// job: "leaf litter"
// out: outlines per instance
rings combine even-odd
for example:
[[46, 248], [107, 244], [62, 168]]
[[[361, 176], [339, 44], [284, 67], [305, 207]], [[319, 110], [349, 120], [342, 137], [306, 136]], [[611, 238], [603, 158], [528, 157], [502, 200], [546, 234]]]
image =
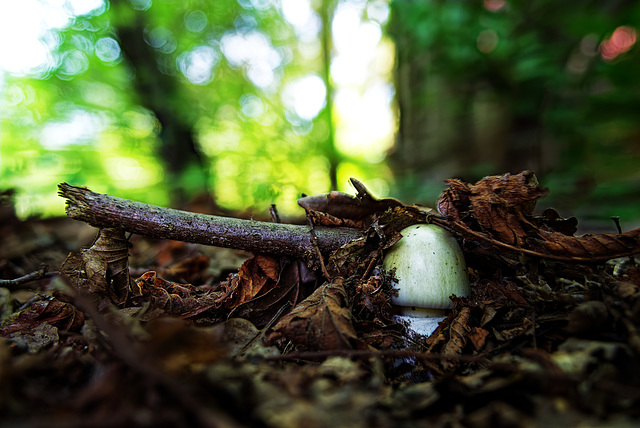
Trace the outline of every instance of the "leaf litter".
[[[578, 222], [549, 209], [535, 215], [536, 202], [546, 194], [531, 171], [488, 177], [474, 184], [451, 178], [438, 203], [438, 212], [374, 197], [356, 180], [357, 196], [334, 193], [307, 197], [301, 202], [313, 224], [362, 227], [363, 235], [323, 259], [325, 271], [299, 260], [222, 250], [175, 242], [170, 244], [128, 236], [120, 229], [102, 229], [94, 243], [83, 250], [60, 232], [66, 227], [45, 227], [37, 221], [20, 223], [4, 210], [3, 236], [0, 292], [0, 426], [175, 426], [366, 427], [457, 426], [486, 427], [519, 426], [634, 426], [640, 418], [640, 270], [632, 256], [640, 251], [640, 230], [575, 237]], [[454, 298], [454, 307], [430, 337], [418, 336], [393, 321], [391, 276], [380, 268], [383, 253], [400, 238], [399, 230], [422, 221], [444, 226], [458, 237], [466, 257], [473, 293], [467, 298]], [[36, 276], [28, 284], [10, 280], [33, 273], [44, 259], [60, 271]], [[56, 245], [14, 245], [37, 237]]]

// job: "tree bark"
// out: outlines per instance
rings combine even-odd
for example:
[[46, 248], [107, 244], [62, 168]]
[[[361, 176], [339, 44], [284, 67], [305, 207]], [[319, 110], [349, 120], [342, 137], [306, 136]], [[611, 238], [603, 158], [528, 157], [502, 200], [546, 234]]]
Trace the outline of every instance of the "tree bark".
[[201, 153], [194, 138], [193, 125], [186, 115], [178, 112], [183, 108], [179, 103], [180, 92], [176, 79], [162, 72], [158, 67], [158, 54], [145, 42], [144, 33], [148, 23], [146, 13], [141, 11], [132, 11], [127, 3], [120, 0], [119, 5], [135, 15], [128, 25], [120, 25], [117, 29], [120, 45], [134, 76], [132, 83], [139, 103], [154, 114], [161, 126], [158, 136], [161, 142], [158, 152], [162, 160], [168, 183], [178, 183], [181, 176], [191, 168], [195, 167], [200, 173], [199, 178], [188, 185], [192, 186], [185, 191], [183, 186], [170, 184], [169, 191], [172, 203], [176, 205], [184, 204], [190, 194], [201, 192], [208, 188], [208, 161]]
[[[168, 239], [248, 251], [255, 253], [278, 255], [307, 259], [316, 254], [310, 227], [297, 225], [272, 223], [201, 214], [160, 207], [93, 192], [85, 188], [75, 187], [63, 182], [59, 187], [59, 195], [67, 199], [67, 215], [71, 218], [82, 221], [99, 228], [121, 228], [129, 232], [153, 238]], [[363, 231], [357, 229], [317, 227], [313, 229], [317, 238], [317, 245], [322, 254], [326, 254], [363, 235]]]

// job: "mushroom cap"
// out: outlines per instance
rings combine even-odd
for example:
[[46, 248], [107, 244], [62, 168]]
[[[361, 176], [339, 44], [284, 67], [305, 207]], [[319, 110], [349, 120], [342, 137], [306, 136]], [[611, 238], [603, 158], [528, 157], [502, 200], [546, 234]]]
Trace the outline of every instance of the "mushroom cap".
[[430, 224], [417, 224], [406, 228], [401, 231], [402, 237], [389, 251], [384, 258], [383, 266], [386, 271], [395, 270], [395, 286], [398, 290], [398, 295], [392, 299], [394, 304], [405, 307], [448, 309], [454, 306], [449, 298], [453, 294], [459, 297], [468, 296], [470, 292], [470, 285], [466, 269], [466, 265], [462, 251], [454, 237], [446, 230], [438, 226]]

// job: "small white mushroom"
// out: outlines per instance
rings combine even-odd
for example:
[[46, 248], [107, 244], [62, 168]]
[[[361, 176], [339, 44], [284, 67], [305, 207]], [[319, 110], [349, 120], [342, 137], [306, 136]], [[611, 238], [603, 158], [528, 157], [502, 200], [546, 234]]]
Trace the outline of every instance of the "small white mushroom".
[[417, 224], [401, 230], [402, 237], [387, 253], [383, 262], [384, 269], [389, 272], [395, 268], [395, 276], [394, 286], [399, 293], [392, 301], [398, 308], [400, 314], [398, 318], [409, 323], [409, 327], [419, 334], [430, 335], [445, 316], [445, 310], [451, 308], [453, 304], [449, 297], [453, 295], [462, 297], [470, 295], [470, 286], [463, 254], [455, 238], [446, 230], [436, 225], [428, 224]]

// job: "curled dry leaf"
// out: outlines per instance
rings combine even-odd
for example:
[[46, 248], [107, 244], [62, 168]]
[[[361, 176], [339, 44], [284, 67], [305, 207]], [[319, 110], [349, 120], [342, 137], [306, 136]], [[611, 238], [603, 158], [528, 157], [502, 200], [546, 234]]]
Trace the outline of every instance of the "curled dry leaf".
[[89, 249], [84, 249], [77, 253], [71, 253], [66, 259], [62, 265], [60, 270], [62, 275], [76, 288], [87, 291], [91, 293], [107, 294], [108, 286], [107, 279], [107, 264], [102, 256]]
[[109, 290], [115, 297], [121, 301], [125, 299], [132, 291], [132, 286], [129, 275], [128, 266], [128, 256], [129, 244], [125, 236], [124, 230], [119, 228], [104, 228], [99, 231], [98, 235], [89, 250], [99, 255], [105, 260], [107, 268], [106, 277], [109, 284]]
[[139, 291], [129, 276], [128, 265], [128, 243], [125, 237], [124, 230], [116, 228], [106, 228], [100, 230], [91, 247], [69, 255], [61, 267], [61, 272], [71, 283], [75, 287], [97, 294], [109, 296], [112, 302], [122, 305], [130, 295], [138, 295]]
[[280, 273], [280, 266], [278, 260], [272, 257], [261, 255], [257, 255], [252, 258], [244, 262], [237, 274], [233, 276], [221, 285], [227, 298], [224, 303], [227, 308], [232, 309], [237, 307], [251, 300], [258, 295], [263, 295], [276, 286]]
[[562, 219], [557, 213], [548, 211], [537, 221], [533, 214], [536, 201], [547, 194], [547, 190], [540, 187], [534, 172], [524, 171], [515, 175], [488, 176], [474, 184], [469, 184], [457, 179], [445, 180], [450, 187], [442, 193], [437, 205], [440, 212], [446, 219], [435, 219], [433, 222], [452, 229], [467, 239], [479, 239], [501, 247], [535, 256], [566, 261], [592, 261], [605, 260], [640, 253], [640, 228], [619, 234], [598, 234], [579, 237], [572, 236], [577, 222], [573, 219]]
[[296, 305], [298, 301], [302, 300], [308, 296], [317, 288], [318, 280], [316, 273], [310, 270], [303, 261], [289, 261], [284, 263], [283, 267], [278, 280], [277, 285], [265, 293], [235, 307], [228, 316], [235, 317], [244, 318], [253, 322], [256, 326], [261, 328], [267, 325], [283, 308], [288, 309]]
[[437, 203], [439, 212], [458, 222], [465, 222], [476, 221], [481, 231], [486, 231], [502, 242], [514, 245], [522, 245], [529, 231], [536, 228], [530, 221], [537, 199], [547, 194], [547, 190], [541, 188], [534, 173], [529, 170], [516, 175], [507, 174], [500, 176], [494, 176], [486, 177], [475, 184], [469, 184], [457, 179], [450, 179], [445, 181], [450, 187], [444, 191]]
[[150, 306], [147, 313], [152, 314], [154, 318], [163, 314], [178, 316], [182, 318], [190, 318], [208, 310], [214, 308], [219, 308], [221, 304], [222, 293], [209, 290], [202, 292], [195, 286], [188, 284], [180, 284], [168, 281], [158, 278], [155, 271], [148, 271], [139, 278], [134, 281], [140, 290], [140, 295], [133, 298], [130, 303], [140, 306], [147, 302]]
[[344, 289], [342, 279], [338, 278], [333, 283], [326, 283], [318, 288], [313, 294], [299, 304], [288, 314], [282, 318], [273, 328], [271, 333], [267, 337], [267, 343], [271, 344], [283, 338], [310, 349], [317, 350], [339, 350], [352, 348], [357, 339], [356, 333], [353, 326], [351, 312], [346, 306], [346, 293]]
[[0, 328], [0, 336], [5, 337], [10, 337], [16, 333], [31, 335], [41, 324], [45, 323], [63, 332], [76, 332], [80, 330], [84, 323], [84, 314], [71, 304], [52, 297], [35, 301], [19, 312], [14, 314], [7, 319]]
[[390, 208], [405, 206], [400, 202], [394, 199], [378, 199], [370, 193], [368, 189], [358, 179], [350, 178], [351, 182], [358, 192], [355, 196], [336, 191], [328, 193], [301, 197], [297, 202], [311, 217], [315, 224], [330, 226], [340, 226], [364, 228], [370, 224], [372, 216], [383, 212]]
[[[468, 327], [471, 310], [468, 306], [462, 308], [457, 316], [453, 320], [449, 329], [450, 338], [444, 345], [442, 352], [443, 355], [449, 357], [456, 357], [463, 354], [463, 350], [467, 342], [467, 337], [471, 329]], [[446, 369], [455, 365], [447, 360], [443, 360], [443, 367]]]
[[559, 232], [555, 232], [547, 233], [541, 232], [537, 238], [535, 237], [528, 240], [529, 247], [534, 251], [543, 255], [550, 255], [565, 256], [576, 261], [588, 261], [606, 260], [640, 253], [640, 227], [621, 234], [600, 234], [586, 235], [579, 237], [567, 236]]

